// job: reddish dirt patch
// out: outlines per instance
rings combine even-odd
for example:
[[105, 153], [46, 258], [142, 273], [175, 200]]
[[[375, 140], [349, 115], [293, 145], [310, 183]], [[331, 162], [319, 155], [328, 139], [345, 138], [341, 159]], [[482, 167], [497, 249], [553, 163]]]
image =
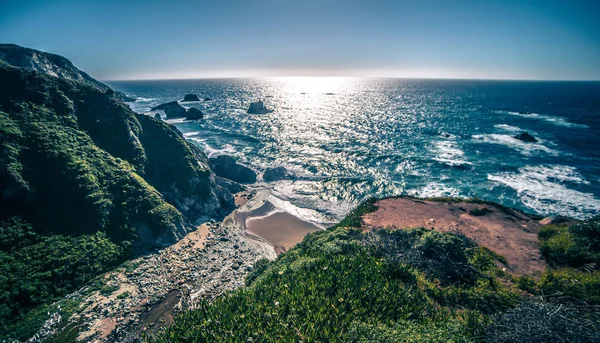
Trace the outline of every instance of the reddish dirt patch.
[[[406, 228], [419, 227], [432, 228], [444, 232], [461, 232], [478, 243], [505, 257], [508, 263], [507, 271], [520, 275], [539, 277], [545, 269], [546, 265], [540, 254], [537, 233], [541, 225], [538, 220], [521, 212], [503, 208], [495, 205], [460, 202], [452, 203], [425, 201], [408, 198], [392, 198], [379, 201], [375, 204], [379, 209], [362, 217], [363, 228], [370, 230], [377, 228]], [[483, 214], [475, 215], [468, 213], [476, 209], [480, 210], [485, 209]]]

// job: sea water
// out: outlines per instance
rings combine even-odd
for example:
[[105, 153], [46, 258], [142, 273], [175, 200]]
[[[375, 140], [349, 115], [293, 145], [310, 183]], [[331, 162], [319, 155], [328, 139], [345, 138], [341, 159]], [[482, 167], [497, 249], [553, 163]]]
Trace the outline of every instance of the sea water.
[[[585, 219], [600, 212], [600, 82], [564, 82], [316, 78], [297, 78], [173, 80], [107, 82], [113, 87], [139, 99], [130, 105], [135, 112], [153, 115], [152, 107], [165, 102], [182, 99], [189, 92], [211, 101], [180, 103], [185, 107], [196, 107], [206, 114], [200, 121], [166, 120], [209, 155], [227, 154], [235, 156], [260, 174], [268, 167], [283, 166], [295, 175], [293, 179], [266, 183], [260, 178], [256, 188], [267, 188], [285, 203], [316, 211], [320, 217], [311, 219], [322, 223], [336, 221], [365, 198], [407, 194], [428, 197], [476, 197], [542, 215], [562, 215]], [[259, 115], [246, 114], [250, 101], [262, 100], [275, 112]], [[518, 140], [513, 136], [526, 131], [538, 139], [532, 144]]]

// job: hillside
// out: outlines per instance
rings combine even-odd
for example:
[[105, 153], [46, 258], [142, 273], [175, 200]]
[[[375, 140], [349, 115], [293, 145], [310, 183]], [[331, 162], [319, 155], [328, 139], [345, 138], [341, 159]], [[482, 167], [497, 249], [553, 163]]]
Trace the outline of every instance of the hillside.
[[99, 274], [138, 254], [174, 243], [196, 227], [193, 223], [222, 218], [234, 208], [232, 195], [218, 184], [205, 155], [196, 147], [188, 143], [175, 128], [158, 120], [132, 112], [123, 102], [124, 94], [116, 92], [79, 70], [63, 57], [17, 46], [2, 44], [0, 51], [0, 338], [28, 338], [41, 324], [35, 314], [44, 311], [41, 307], [67, 294]]
[[[600, 341], [600, 312], [597, 307], [599, 303], [600, 275], [598, 269], [599, 218], [570, 226], [544, 225], [539, 231], [543, 254], [551, 266], [537, 279], [511, 274], [506, 271], [507, 259], [476, 243], [465, 234], [421, 228], [384, 228], [365, 224], [365, 217], [380, 211], [379, 202], [368, 201], [352, 212], [339, 224], [325, 231], [309, 234], [301, 243], [272, 262], [265, 260], [259, 261], [247, 279], [247, 287], [233, 292], [212, 302], [204, 300], [197, 309], [182, 313], [166, 331], [147, 340], [160, 343], [229, 341], [236, 342], [520, 342], [594, 342]], [[462, 200], [441, 199], [428, 202], [435, 208], [437, 200], [441, 204], [460, 204]], [[497, 209], [501, 206], [484, 203]], [[479, 200], [469, 204], [483, 204]]]

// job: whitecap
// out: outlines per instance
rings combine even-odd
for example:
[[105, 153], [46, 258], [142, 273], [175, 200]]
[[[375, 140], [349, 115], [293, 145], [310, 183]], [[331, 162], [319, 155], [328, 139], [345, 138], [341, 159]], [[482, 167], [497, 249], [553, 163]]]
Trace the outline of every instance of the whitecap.
[[520, 128], [515, 126], [513, 126], [506, 124], [497, 124], [493, 126], [495, 127], [502, 130], [512, 132], [520, 132], [525, 131]]
[[436, 141], [430, 149], [436, 156], [432, 159], [451, 166], [457, 166], [461, 165], [470, 164], [464, 157], [464, 152], [459, 148], [457, 143], [452, 141]]
[[588, 126], [583, 124], [579, 124], [570, 122], [564, 117], [548, 115], [543, 114], [526, 112], [506, 111], [494, 111], [497, 113], [501, 113], [508, 114], [525, 118], [541, 120], [560, 126], [572, 128], [588, 128]]
[[420, 189], [416, 190], [412, 189], [407, 191], [408, 194], [414, 196], [427, 198], [434, 197], [460, 197], [460, 191], [456, 188], [451, 187], [447, 185], [437, 182], [430, 182], [424, 187]]
[[600, 210], [600, 200], [590, 193], [586, 193], [567, 188], [568, 184], [589, 184], [589, 181], [585, 180], [582, 175], [578, 173], [574, 167], [559, 165], [544, 165], [540, 166], [528, 166], [520, 168], [518, 173], [505, 172], [488, 175], [488, 179], [511, 188], [515, 190], [520, 200], [525, 206], [545, 215], [562, 215], [581, 219], [592, 216]]
[[534, 152], [540, 151], [554, 156], [559, 156], [559, 151], [549, 148], [542, 144], [545, 141], [541, 140], [536, 143], [524, 142], [510, 135], [500, 134], [483, 134], [481, 135], [473, 135], [472, 138], [475, 142], [504, 145], [514, 149], [525, 155], [529, 156]]

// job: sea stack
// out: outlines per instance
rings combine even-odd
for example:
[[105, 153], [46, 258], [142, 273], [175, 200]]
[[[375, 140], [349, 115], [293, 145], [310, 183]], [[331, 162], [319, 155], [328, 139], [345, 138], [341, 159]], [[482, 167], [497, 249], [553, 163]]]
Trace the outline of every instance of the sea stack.
[[247, 111], [248, 114], [265, 114], [273, 112], [274, 111], [265, 107], [263, 102], [262, 101], [258, 101], [256, 102], [252, 102], [249, 107]]
[[185, 102], [200, 101], [200, 100], [196, 94], [187, 94], [183, 97], [185, 98], [181, 101]]
[[177, 101], [173, 101], [171, 102], [165, 103], [155, 107], [150, 110], [156, 111], [154, 110], [164, 110], [166, 115], [167, 120], [168, 119], [177, 118], [181, 118], [186, 117], [186, 111]]

